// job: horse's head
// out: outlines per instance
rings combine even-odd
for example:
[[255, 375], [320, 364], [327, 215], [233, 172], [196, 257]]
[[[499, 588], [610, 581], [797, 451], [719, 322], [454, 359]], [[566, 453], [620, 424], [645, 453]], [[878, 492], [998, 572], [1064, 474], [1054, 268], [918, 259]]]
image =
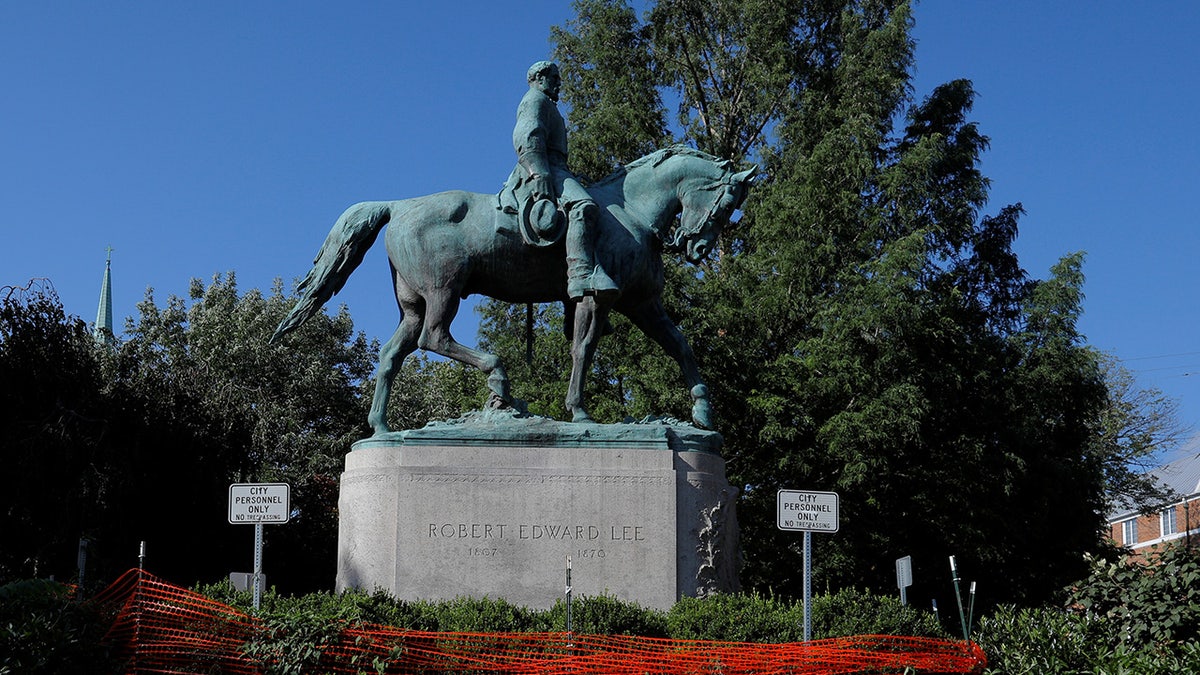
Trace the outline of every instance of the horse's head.
[[682, 254], [689, 262], [699, 263], [712, 252], [722, 230], [745, 197], [756, 167], [735, 173], [733, 162], [681, 145], [674, 145], [656, 151], [633, 162], [588, 190], [603, 189], [607, 186], [619, 184], [628, 210], [642, 213], [644, 226], [650, 226], [661, 239], [665, 250]]
[[679, 223], [672, 238], [666, 243], [666, 249], [684, 254], [686, 261], [696, 264], [702, 261], [712, 252], [721, 233], [735, 210], [739, 208], [747, 193], [752, 176], [757, 169], [753, 167], [738, 173], [731, 172], [724, 163], [720, 176], [715, 180], [709, 177], [685, 181], [681, 186], [679, 196], [682, 207]]

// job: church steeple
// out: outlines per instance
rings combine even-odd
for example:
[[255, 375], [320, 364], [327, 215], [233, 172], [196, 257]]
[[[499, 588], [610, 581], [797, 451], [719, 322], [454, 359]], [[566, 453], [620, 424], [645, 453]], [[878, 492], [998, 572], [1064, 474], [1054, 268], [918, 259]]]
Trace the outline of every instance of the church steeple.
[[94, 335], [97, 340], [106, 344], [112, 344], [114, 340], [112, 309], [111, 276], [111, 254], [113, 250], [110, 245], [107, 249], [106, 269], [104, 273], [97, 315], [94, 328]]

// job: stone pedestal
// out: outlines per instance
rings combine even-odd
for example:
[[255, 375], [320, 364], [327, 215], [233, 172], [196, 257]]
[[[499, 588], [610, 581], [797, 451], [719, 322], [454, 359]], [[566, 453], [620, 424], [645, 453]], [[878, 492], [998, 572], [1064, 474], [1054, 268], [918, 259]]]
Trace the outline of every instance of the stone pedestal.
[[506, 419], [497, 425], [487, 420], [447, 423], [358, 442], [347, 458], [341, 484], [337, 588], [385, 589], [401, 599], [443, 600], [462, 596], [502, 598], [520, 605], [545, 609], [564, 596], [566, 556], [571, 558], [574, 595], [608, 595], [665, 610], [681, 597], [737, 590], [737, 526], [733, 508], [737, 491], [726, 482], [719, 435], [677, 424], [574, 425], [537, 418]]

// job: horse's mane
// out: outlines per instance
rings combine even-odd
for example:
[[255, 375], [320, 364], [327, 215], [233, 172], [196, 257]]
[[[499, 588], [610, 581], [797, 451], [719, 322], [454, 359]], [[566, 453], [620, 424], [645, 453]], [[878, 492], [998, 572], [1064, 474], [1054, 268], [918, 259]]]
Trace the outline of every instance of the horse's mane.
[[623, 179], [630, 170], [638, 168], [644, 165], [656, 166], [673, 156], [688, 156], [706, 160], [718, 165], [723, 171], [729, 171], [733, 165], [732, 161], [719, 158], [710, 154], [682, 144], [674, 144], [664, 148], [658, 149], [619, 168], [604, 178], [591, 184], [589, 187], [602, 187]]

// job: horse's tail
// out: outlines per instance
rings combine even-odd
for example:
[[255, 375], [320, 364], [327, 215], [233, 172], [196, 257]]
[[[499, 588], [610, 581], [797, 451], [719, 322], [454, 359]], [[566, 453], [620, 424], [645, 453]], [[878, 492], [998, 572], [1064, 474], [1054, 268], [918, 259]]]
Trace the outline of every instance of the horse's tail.
[[301, 296], [294, 307], [277, 328], [270, 341], [275, 343], [284, 335], [297, 328], [318, 312], [327, 301], [341, 290], [349, 276], [361, 263], [366, 252], [373, 244], [379, 233], [391, 220], [391, 202], [363, 202], [348, 208], [334, 225], [314, 260], [314, 265], [297, 288]]

